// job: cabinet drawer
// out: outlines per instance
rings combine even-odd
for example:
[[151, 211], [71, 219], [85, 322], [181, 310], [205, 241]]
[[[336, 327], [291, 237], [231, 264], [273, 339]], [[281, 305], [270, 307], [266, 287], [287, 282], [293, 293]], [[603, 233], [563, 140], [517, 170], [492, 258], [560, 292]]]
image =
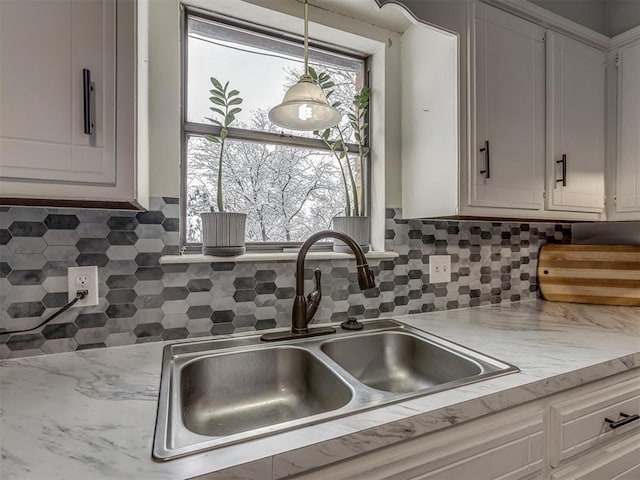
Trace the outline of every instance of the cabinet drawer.
[[458, 426], [413, 439], [296, 477], [307, 480], [371, 480], [376, 479], [399, 480], [514, 480], [530, 478], [543, 469], [544, 438], [542, 409], [526, 407], [492, 415]]
[[551, 480], [600, 480], [604, 479], [619, 480], [637, 480], [640, 476], [640, 433], [609, 445], [596, 451], [571, 465], [567, 466], [552, 474]]
[[552, 467], [558, 467], [562, 461], [586, 450], [602, 444], [634, 429], [640, 430], [640, 420], [636, 420], [613, 430], [604, 419], [617, 420], [621, 418], [620, 413], [624, 413], [628, 415], [640, 414], [640, 377], [625, 382], [568, 400], [551, 405], [550, 411], [551, 415], [550, 461]]

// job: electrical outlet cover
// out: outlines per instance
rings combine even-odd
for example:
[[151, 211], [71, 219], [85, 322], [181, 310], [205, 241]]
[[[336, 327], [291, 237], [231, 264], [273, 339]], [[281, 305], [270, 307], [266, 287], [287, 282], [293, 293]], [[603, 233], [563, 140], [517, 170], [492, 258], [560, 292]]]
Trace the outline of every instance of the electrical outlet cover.
[[89, 291], [89, 295], [85, 298], [77, 302], [73, 307], [81, 307], [98, 305], [98, 271], [97, 266], [88, 266], [84, 267], [68, 267], [68, 300], [71, 301], [76, 298], [77, 291], [85, 289]]
[[443, 283], [451, 281], [451, 255], [431, 255], [429, 258], [429, 269], [430, 283]]

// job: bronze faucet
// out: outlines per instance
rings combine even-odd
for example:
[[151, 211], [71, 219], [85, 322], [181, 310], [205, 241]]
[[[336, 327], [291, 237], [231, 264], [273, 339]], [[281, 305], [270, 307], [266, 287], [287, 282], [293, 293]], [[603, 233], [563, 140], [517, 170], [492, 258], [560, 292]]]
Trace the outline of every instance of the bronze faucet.
[[335, 333], [335, 329], [331, 327], [320, 327], [309, 329], [308, 325], [316, 312], [322, 296], [321, 289], [321, 274], [319, 269], [315, 270], [315, 289], [305, 299], [304, 292], [304, 266], [307, 253], [313, 244], [324, 238], [335, 238], [344, 242], [353, 252], [356, 258], [359, 288], [363, 290], [375, 287], [374, 275], [369, 267], [363, 250], [353, 238], [344, 233], [331, 230], [324, 230], [311, 235], [301, 246], [296, 263], [296, 296], [294, 300], [292, 315], [292, 325], [291, 332], [278, 332], [265, 334], [260, 338], [265, 341], [273, 341], [314, 336]]

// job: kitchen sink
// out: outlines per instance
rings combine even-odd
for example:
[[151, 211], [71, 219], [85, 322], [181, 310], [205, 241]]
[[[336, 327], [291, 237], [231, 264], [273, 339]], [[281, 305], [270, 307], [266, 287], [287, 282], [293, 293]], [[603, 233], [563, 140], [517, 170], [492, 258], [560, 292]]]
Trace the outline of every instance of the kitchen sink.
[[175, 343], [164, 347], [161, 383], [153, 451], [155, 460], [167, 460], [353, 414], [362, 411], [518, 371], [515, 367], [425, 332], [392, 320], [363, 321], [364, 329], [359, 331], [340, 330], [329, 337], [298, 338], [276, 343], [261, 342], [258, 334], [201, 341]]
[[181, 391], [182, 419], [185, 427], [194, 433], [214, 437], [226, 436], [281, 423], [337, 409], [347, 404], [353, 396], [351, 389], [321, 361], [307, 350], [293, 347], [278, 347], [220, 355], [213, 355], [193, 361], [183, 368], [181, 374]]
[[325, 342], [321, 346], [322, 351], [359, 381], [372, 388], [397, 393], [406, 393], [421, 390], [445, 383], [482, 374], [482, 368], [477, 362], [467, 357], [444, 348], [412, 334], [401, 332], [380, 332], [350, 337]]

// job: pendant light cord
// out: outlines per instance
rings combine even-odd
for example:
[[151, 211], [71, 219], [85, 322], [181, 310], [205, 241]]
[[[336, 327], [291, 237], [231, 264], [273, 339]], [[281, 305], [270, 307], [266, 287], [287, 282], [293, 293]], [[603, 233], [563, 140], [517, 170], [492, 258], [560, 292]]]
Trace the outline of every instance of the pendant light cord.
[[308, 0], [304, 0], [304, 70], [303, 75], [308, 75]]

